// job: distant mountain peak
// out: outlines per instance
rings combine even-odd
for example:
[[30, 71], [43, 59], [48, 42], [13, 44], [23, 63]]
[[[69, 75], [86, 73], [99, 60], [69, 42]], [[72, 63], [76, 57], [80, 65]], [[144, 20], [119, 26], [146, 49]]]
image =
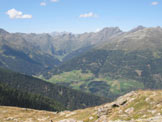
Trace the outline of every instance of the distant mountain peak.
[[53, 32], [49, 34], [52, 36], [56, 36], [69, 35], [73, 35], [71, 34], [73, 33], [64, 31], [62, 32]]
[[0, 28], [0, 34], [8, 34], [10, 33], [5, 30]]
[[108, 32], [112, 31], [117, 32], [122, 32], [122, 30], [118, 27], [105, 27], [107, 28], [103, 28], [100, 32]]
[[134, 32], [145, 29], [145, 27], [141, 25], [140, 25], [135, 28], [129, 31], [129, 32], [133, 33], [131, 32]]
[[153, 30], [162, 31], [162, 28], [160, 26], [149, 28]]

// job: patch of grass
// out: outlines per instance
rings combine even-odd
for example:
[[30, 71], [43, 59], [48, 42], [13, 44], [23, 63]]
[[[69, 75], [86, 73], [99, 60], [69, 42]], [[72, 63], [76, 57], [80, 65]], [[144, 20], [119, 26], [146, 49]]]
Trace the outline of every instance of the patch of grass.
[[132, 89], [143, 89], [144, 87], [143, 83], [141, 83], [141, 82], [129, 79], [116, 79], [118, 80], [105, 81], [111, 86], [110, 91], [114, 94], [116, 94], [121, 95], [131, 90]]
[[142, 96], [142, 97], [134, 101], [136, 103], [132, 103], [131, 106], [135, 109], [133, 110], [138, 111], [145, 108], [149, 106], [151, 104], [149, 104], [145, 101], [146, 97], [144, 96]]
[[11, 56], [3, 54], [2, 55], [2, 56], [7, 58], [16, 59], [16, 57], [15, 56]]
[[153, 53], [154, 58], [158, 58], [156, 59], [161, 58], [160, 53], [161, 52], [155, 51]]
[[[49, 79], [45, 81], [47, 81], [53, 83], [64, 85], [68, 87], [70, 87], [74, 89], [81, 90], [85, 92], [93, 93], [100, 96], [109, 97], [114, 96], [112, 95], [118, 96], [122, 95], [132, 90], [133, 89], [140, 89], [144, 88], [144, 86], [142, 82], [137, 81], [130, 79], [121, 79], [123, 78], [117, 79], [112, 79], [112, 78], [108, 76], [103, 76], [95, 77], [95, 76], [92, 72], [88, 71], [86, 72], [88, 73], [83, 73], [82, 70], [72, 70], [74, 71], [66, 72], [56, 75], [53, 76]], [[104, 84], [105, 81], [105, 87], [102, 86], [101, 90], [99, 91], [100, 88], [97, 86], [97, 82], [96, 81], [98, 81], [102, 83], [100, 84]], [[42, 80], [46, 80], [40, 74], [39, 78], [44, 79]], [[95, 81], [96, 82], [96, 86], [95, 83]]]
[[132, 113], [130, 117], [129, 115], [127, 119], [136, 119], [134, 120], [141, 118], [142, 118], [143, 115], [147, 115], [148, 114], [147, 111], [150, 107], [151, 109], [151, 105], [144, 100], [148, 97], [141, 95], [143, 96], [140, 96], [134, 101], [130, 103], [127, 107], [126, 109], [125, 107], [125, 111], [128, 107], [129, 108], [133, 107], [134, 109], [133, 113]]
[[38, 75], [40, 76], [33, 75], [33, 77], [41, 79], [47, 81], [44, 77], [43, 75]]
[[58, 83], [63, 82], [72, 82], [73, 81], [74, 82], [85, 81], [93, 79], [94, 77], [93, 73], [90, 72], [86, 73], [82, 73], [82, 71], [80, 70], [74, 70], [70, 72], [65, 72], [58, 75], [55, 75], [51, 77], [48, 81], [53, 83], [57, 83], [60, 82]]

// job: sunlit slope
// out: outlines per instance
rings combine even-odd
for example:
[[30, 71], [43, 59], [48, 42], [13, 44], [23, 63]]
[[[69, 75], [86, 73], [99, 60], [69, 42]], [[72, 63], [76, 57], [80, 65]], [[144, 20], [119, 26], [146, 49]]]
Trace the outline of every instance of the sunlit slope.
[[[152, 89], [162, 89], [162, 68], [161, 70], [162, 64], [162, 30], [160, 27], [154, 28], [145, 28], [141, 27], [120, 35], [112, 38], [111, 42], [106, 42], [97, 46], [90, 51], [72, 59], [68, 61], [56, 68], [47, 73], [44, 73], [43, 78], [44, 78], [53, 83], [63, 84], [70, 87], [83, 90], [92, 93], [113, 98], [114, 97], [121, 95], [132, 90], [149, 88]], [[80, 79], [75, 77], [80, 75]], [[86, 78], [88, 74], [90, 77]], [[76, 75], [78, 71], [79, 75]], [[57, 79], [60, 78], [60, 81]]]
[[139, 91], [135, 92], [132, 92], [125, 95], [119, 98], [113, 102], [111, 103], [107, 103], [103, 105], [84, 109], [82, 109], [74, 111], [63, 111], [59, 113], [50, 112], [44, 111], [39, 111], [28, 109], [7, 107], [0, 107], [0, 121], [25, 121], [38, 122], [42, 121], [47, 122], [51, 121], [56, 122], [124, 122], [161, 122], [162, 120], [162, 105], [161, 101], [162, 91]]

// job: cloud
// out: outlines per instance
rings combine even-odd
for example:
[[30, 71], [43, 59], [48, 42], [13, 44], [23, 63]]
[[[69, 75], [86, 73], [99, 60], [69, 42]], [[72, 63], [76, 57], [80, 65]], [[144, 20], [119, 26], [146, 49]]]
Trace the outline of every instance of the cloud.
[[155, 6], [159, 4], [159, 2], [155, 1], [151, 3], [153, 4], [151, 5]]
[[20, 11], [17, 11], [17, 10], [13, 8], [13, 9], [8, 10], [6, 13], [9, 17], [9, 18], [14, 19], [31, 19], [32, 17], [33, 16], [28, 14], [24, 14]]
[[98, 28], [94, 31], [97, 32], [102, 31], [100, 30], [102, 29]]
[[41, 1], [40, 6], [46, 6], [46, 2], [42, 2]]
[[59, 2], [59, 0], [51, 0], [51, 2]]
[[82, 14], [78, 17], [83, 18], [96, 18], [98, 16], [92, 12], [90, 12], [88, 13]]

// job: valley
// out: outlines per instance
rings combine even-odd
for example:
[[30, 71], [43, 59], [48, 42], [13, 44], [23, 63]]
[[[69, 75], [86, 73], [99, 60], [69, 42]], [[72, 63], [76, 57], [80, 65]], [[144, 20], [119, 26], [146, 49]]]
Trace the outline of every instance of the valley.
[[60, 85], [100, 96], [106, 97], [113, 100], [119, 96], [131, 91], [131, 90], [144, 89], [161, 89], [162, 83], [162, 71], [160, 67], [162, 66], [162, 39], [162, 29], [158, 27], [147, 28], [142, 26], [139, 26], [127, 32], [122, 32], [119, 28], [115, 27], [109, 28], [105, 28], [98, 32], [78, 34], [67, 33], [47, 34], [48, 33], [39, 34], [10, 33], [2, 29], [1, 30], [0, 38], [1, 42], [0, 49], [1, 49], [0, 54], [0, 63], [1, 67], [9, 69], [18, 72], [36, 77], [44, 80], [51, 83]]
[[[27, 108], [27, 111], [16, 107], [16, 111], [28, 114], [25, 118], [22, 113], [22, 120], [27, 121], [49, 121], [51, 120], [55, 122], [101, 122], [105, 121], [116, 122], [124, 121], [135, 122], [146, 122], [150, 119], [159, 122], [158, 117], [161, 119], [161, 109], [152, 104], [145, 99], [149, 98], [160, 102], [157, 96], [160, 96], [162, 87], [162, 39], [162, 28], [159, 27], [147, 28], [140, 26], [127, 32], [123, 32], [118, 28], [105, 28], [98, 32], [79, 34], [64, 33], [50, 34], [36, 34], [10, 33], [2, 29], [1, 28], [0, 35], [0, 88], [1, 92], [0, 103], [1, 106], [11, 106]], [[112, 101], [118, 102], [119, 97], [126, 94], [128, 97], [127, 105], [115, 104]], [[15, 121], [20, 118], [15, 118], [14, 114], [12, 118], [8, 117], [7, 121]], [[27, 117], [32, 116], [32, 112], [37, 113], [39, 118]], [[153, 111], [152, 115], [147, 111], [144, 115], [138, 114], [147, 110]], [[31, 110], [32, 109], [52, 111], [57, 112], [53, 114], [51, 112]], [[103, 117], [98, 115], [98, 110], [104, 113]], [[150, 98], [151, 95], [156, 93], [155, 98]], [[131, 117], [126, 111], [132, 111]], [[13, 111], [11, 107], [8, 107], [9, 111]], [[124, 111], [122, 118], [120, 111]], [[133, 94], [130, 98], [129, 94]], [[1, 110], [5, 107], [0, 107]], [[111, 106], [113, 103], [115, 107]], [[4, 120], [4, 117], [0, 118]], [[153, 91], [148, 91], [149, 89]]]
[[[0, 105], [10, 105], [22, 107], [28, 106], [30, 108], [35, 108], [43, 110], [53, 110], [57, 111], [62, 110], [76, 110], [74, 109], [84, 108], [101, 104], [111, 100], [106, 98], [97, 96], [90, 94], [85, 93], [81, 91], [75, 90], [59, 85], [48, 83], [42, 80], [29, 76], [18, 73], [12, 71], [6, 70], [0, 68], [0, 85], [2, 85], [1, 90]], [[39, 101], [40, 99], [42, 102], [41, 104]], [[56, 109], [55, 110], [55, 105], [57, 105]], [[18, 101], [22, 101], [22, 104], [21, 102], [19, 103]], [[47, 106], [48, 107], [43, 107], [43, 106]], [[10, 97], [10, 93], [12, 93], [11, 95]], [[24, 102], [27, 101], [29, 102]]]

